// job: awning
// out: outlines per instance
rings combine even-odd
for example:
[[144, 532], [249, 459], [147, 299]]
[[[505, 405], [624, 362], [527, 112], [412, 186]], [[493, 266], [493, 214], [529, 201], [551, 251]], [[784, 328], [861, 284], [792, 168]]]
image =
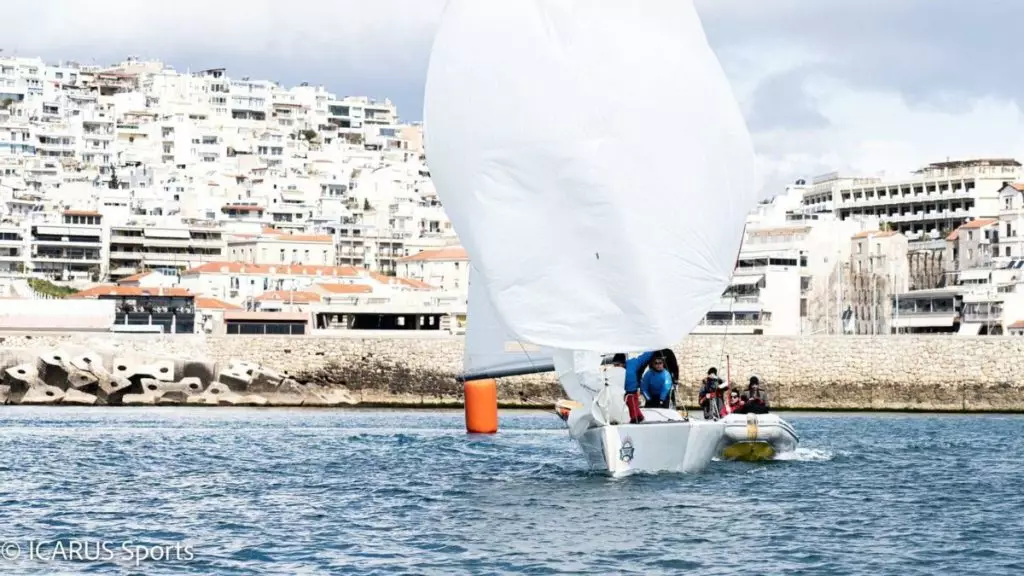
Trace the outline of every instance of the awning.
[[967, 336], [975, 336], [979, 335], [982, 327], [982, 323], [962, 323], [959, 328], [958, 335]]
[[959, 277], [960, 281], [976, 281], [983, 280], [988, 281], [992, 270], [982, 269], [980, 270], [968, 270], [960, 272]]
[[734, 276], [731, 282], [731, 286], [751, 286], [759, 284], [764, 279], [764, 275], [751, 275], [747, 276]]
[[764, 309], [760, 302], [739, 302], [727, 299], [714, 303], [710, 311], [715, 312], [749, 313], [760, 312]]
[[893, 327], [898, 328], [913, 328], [952, 327], [956, 318], [955, 314], [941, 315], [943, 314], [909, 314], [907, 315], [899, 315], [892, 320]]

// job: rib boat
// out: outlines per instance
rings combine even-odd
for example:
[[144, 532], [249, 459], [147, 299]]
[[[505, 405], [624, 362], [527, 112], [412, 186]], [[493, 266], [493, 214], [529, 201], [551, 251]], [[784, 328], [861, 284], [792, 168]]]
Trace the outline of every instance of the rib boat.
[[723, 460], [758, 461], [770, 460], [781, 454], [795, 451], [799, 441], [798, 435], [793, 427], [778, 415], [769, 414], [730, 414], [719, 420], [724, 427], [722, 439], [716, 452]]

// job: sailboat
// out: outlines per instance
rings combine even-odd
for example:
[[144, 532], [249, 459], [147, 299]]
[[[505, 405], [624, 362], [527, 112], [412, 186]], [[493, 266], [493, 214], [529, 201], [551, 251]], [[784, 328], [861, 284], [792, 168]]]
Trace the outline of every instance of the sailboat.
[[747, 213], [756, 201], [753, 148], [747, 127], [718, 60], [710, 48], [692, 0], [487, 0], [448, 0], [434, 41], [425, 91], [424, 120], [427, 161], [439, 195], [471, 260], [464, 373], [465, 381], [553, 371], [573, 404], [567, 417], [570, 436], [577, 441], [591, 467], [617, 476], [633, 472], [700, 472], [710, 463], [725, 431], [723, 423], [692, 420], [672, 409], [644, 408], [645, 422], [630, 425], [623, 397], [624, 370], [602, 366], [610, 353], [670, 348], [691, 332], [729, 284]]

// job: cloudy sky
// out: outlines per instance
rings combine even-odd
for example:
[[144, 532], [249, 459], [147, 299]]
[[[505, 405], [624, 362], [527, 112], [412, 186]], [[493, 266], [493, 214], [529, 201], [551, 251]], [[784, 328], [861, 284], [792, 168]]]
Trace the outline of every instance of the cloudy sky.
[[[1018, 70], [1017, 24], [1024, 19], [1024, 2], [1012, 0], [696, 0], [712, 43], [733, 83], [754, 134], [766, 183], [774, 185], [834, 170], [857, 174], [902, 173], [929, 161], [976, 156], [1024, 156], [1021, 104], [1024, 100], [1024, 77]], [[74, 59], [84, 63], [112, 63], [127, 55], [162, 59], [181, 69], [226, 66], [233, 75], [263, 77], [290, 84], [304, 81], [325, 85], [339, 94], [362, 94], [395, 100], [404, 119], [418, 119], [431, 35], [445, 0], [176, 0], [172, 2], [139, 2], [135, 0], [38, 0], [6, 6], [0, 22], [0, 46], [5, 54], [38, 55], [50, 60]]]

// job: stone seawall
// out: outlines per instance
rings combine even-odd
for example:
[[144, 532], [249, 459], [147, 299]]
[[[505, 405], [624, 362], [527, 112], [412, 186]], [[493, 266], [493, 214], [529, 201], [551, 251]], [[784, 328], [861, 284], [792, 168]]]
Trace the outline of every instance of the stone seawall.
[[[699, 382], [709, 366], [717, 366], [724, 375], [728, 356], [733, 378], [738, 382], [755, 373], [767, 383], [774, 408], [815, 409], [984, 411], [1024, 411], [1024, 338], [994, 337], [918, 336], [837, 337], [693, 336], [676, 347], [685, 388], [679, 396], [692, 405]], [[121, 357], [138, 358], [140, 363], [162, 360], [208, 363], [211, 375], [228, 367], [231, 360], [241, 360], [265, 367], [320, 390], [346, 389], [354, 402], [373, 405], [461, 405], [461, 386], [453, 380], [461, 365], [463, 343], [461, 338], [359, 337], [287, 337], [44, 334], [0, 336], [5, 368], [24, 361], [27, 354], [42, 354], [56, 349], [89, 350], [108, 358]], [[500, 382], [500, 401], [507, 406], [550, 406], [562, 393], [552, 374], [505, 379]]]

